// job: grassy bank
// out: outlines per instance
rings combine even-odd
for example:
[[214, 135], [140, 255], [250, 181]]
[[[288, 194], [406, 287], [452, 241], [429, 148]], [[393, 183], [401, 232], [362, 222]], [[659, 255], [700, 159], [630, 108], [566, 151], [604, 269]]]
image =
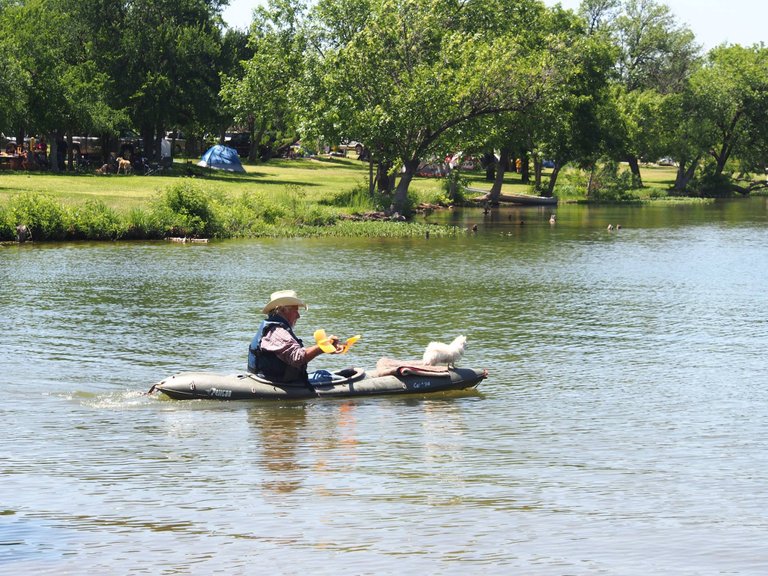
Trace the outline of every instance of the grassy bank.
[[251, 192], [269, 195], [283, 191], [288, 185], [304, 189], [309, 200], [318, 201], [351, 189], [367, 180], [367, 165], [347, 159], [295, 160], [281, 160], [277, 159], [265, 164], [245, 165], [246, 174], [238, 174], [200, 168], [192, 163], [176, 163], [172, 171], [150, 176], [136, 175], [99, 175], [95, 174], [59, 175], [42, 172], [0, 172], [0, 205], [6, 204], [11, 195], [21, 192], [32, 192], [49, 195], [65, 204], [77, 204], [89, 199], [99, 199], [115, 210], [127, 210], [144, 206], [161, 191], [180, 178], [192, 178], [203, 188], [232, 196]]
[[[176, 163], [171, 171], [151, 176], [136, 175], [54, 174], [39, 172], [1, 172], [0, 177], [0, 241], [16, 239], [16, 226], [23, 224], [29, 227], [35, 240], [112, 239], [154, 239], [172, 236], [217, 238], [273, 236], [423, 236], [428, 230], [435, 235], [457, 234], [462, 232], [451, 228], [396, 221], [354, 221], [351, 214], [373, 212], [389, 205], [390, 198], [370, 198], [367, 192], [368, 164], [352, 159], [338, 158], [273, 160], [266, 164], [246, 165], [246, 174], [237, 174], [200, 168], [191, 163]], [[674, 180], [675, 167], [643, 167], [644, 187], [616, 200], [644, 200], [663, 196]], [[415, 178], [411, 185], [410, 199], [413, 205], [423, 203], [434, 204], [446, 201], [443, 178]], [[559, 178], [556, 193], [563, 201], [584, 200], [584, 173], [566, 169]], [[522, 183], [519, 173], [506, 174], [504, 193], [532, 193], [531, 186]], [[468, 187], [490, 189], [482, 171], [464, 173], [461, 178]]]
[[[349, 159], [328, 158], [324, 159], [280, 160], [247, 167], [244, 175], [199, 168], [192, 164], [177, 163], [171, 171], [155, 176], [125, 175], [68, 174], [57, 175], [39, 172], [4, 172], [0, 178], [0, 240], [16, 239], [16, 225], [28, 225], [35, 240], [163, 238], [173, 236], [219, 238], [236, 237], [333, 235], [346, 236], [414, 236], [426, 234], [442, 235], [459, 233], [451, 228], [393, 221], [352, 221], [348, 215], [378, 210], [389, 199], [369, 197], [367, 193], [368, 164]], [[442, 189], [440, 181], [424, 179], [413, 185], [413, 202], [431, 202], [439, 198]]]

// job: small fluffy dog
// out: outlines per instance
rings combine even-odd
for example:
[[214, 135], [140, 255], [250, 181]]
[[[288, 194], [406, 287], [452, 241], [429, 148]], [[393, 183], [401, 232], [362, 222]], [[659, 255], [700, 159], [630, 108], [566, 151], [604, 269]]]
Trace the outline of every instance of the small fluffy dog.
[[429, 344], [426, 349], [423, 356], [423, 364], [428, 365], [445, 364], [452, 368], [463, 355], [466, 347], [467, 338], [461, 334], [449, 344], [434, 341]]

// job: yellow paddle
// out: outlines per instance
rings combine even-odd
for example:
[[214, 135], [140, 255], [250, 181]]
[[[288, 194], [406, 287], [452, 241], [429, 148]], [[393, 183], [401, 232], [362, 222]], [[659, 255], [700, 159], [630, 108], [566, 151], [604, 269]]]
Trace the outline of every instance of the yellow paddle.
[[[314, 332], [314, 337], [317, 344], [323, 352], [330, 353], [336, 353], [336, 348], [327, 335], [324, 329], [319, 329]], [[345, 354], [350, 349], [352, 345], [360, 339], [360, 334], [355, 336], [351, 337], [342, 345], [342, 350], [338, 353]]]
[[347, 352], [361, 337], [360, 335], [356, 335], [347, 339], [347, 340], [343, 345], [342, 349], [341, 354], [346, 354]]

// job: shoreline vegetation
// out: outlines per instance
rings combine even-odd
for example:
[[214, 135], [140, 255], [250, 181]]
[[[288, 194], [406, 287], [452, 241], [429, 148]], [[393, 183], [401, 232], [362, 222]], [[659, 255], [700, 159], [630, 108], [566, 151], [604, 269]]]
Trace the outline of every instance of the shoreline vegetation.
[[[400, 237], [449, 236], [466, 232], [454, 226], [431, 224], [412, 218], [413, 214], [453, 206], [472, 205], [473, 192], [449, 193], [445, 178], [419, 178], [412, 182], [408, 214], [389, 213], [389, 198], [368, 193], [367, 164], [353, 159], [319, 157], [246, 165], [245, 175], [200, 168], [190, 162], [176, 161], [172, 170], [160, 176], [79, 174], [75, 175], [34, 172], [4, 172], [0, 189], [0, 241], [19, 241], [19, 227], [25, 227], [29, 239], [37, 241], [199, 239], [332, 236], [343, 237]], [[674, 181], [675, 167], [644, 166], [645, 188], [632, 189], [626, 185], [625, 170], [603, 178], [603, 189], [586, 197], [586, 175], [576, 169], [565, 174], [555, 192], [561, 202], [632, 202], [669, 201], [668, 189]], [[536, 195], [531, 185], [521, 183], [519, 174], [511, 173], [505, 177], [504, 193]], [[460, 172], [464, 187], [490, 189], [482, 171]], [[702, 201], [698, 199], [674, 198], [679, 201]]]

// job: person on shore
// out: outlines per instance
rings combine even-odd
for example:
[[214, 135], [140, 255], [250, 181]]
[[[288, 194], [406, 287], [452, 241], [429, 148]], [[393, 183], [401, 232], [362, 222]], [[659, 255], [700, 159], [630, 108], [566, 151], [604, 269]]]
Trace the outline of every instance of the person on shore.
[[[248, 362], [248, 371], [275, 382], [293, 382], [316, 383], [331, 381], [332, 375], [327, 370], [321, 370], [308, 374], [307, 364], [323, 352], [319, 345], [304, 346], [302, 340], [295, 335], [293, 329], [300, 316], [299, 308], [307, 309], [307, 305], [300, 299], [294, 290], [281, 290], [271, 294], [269, 302], [263, 307], [262, 312], [267, 316], [261, 323], [249, 347]], [[343, 349], [335, 335], [327, 338], [335, 349], [334, 354], [340, 353]]]

